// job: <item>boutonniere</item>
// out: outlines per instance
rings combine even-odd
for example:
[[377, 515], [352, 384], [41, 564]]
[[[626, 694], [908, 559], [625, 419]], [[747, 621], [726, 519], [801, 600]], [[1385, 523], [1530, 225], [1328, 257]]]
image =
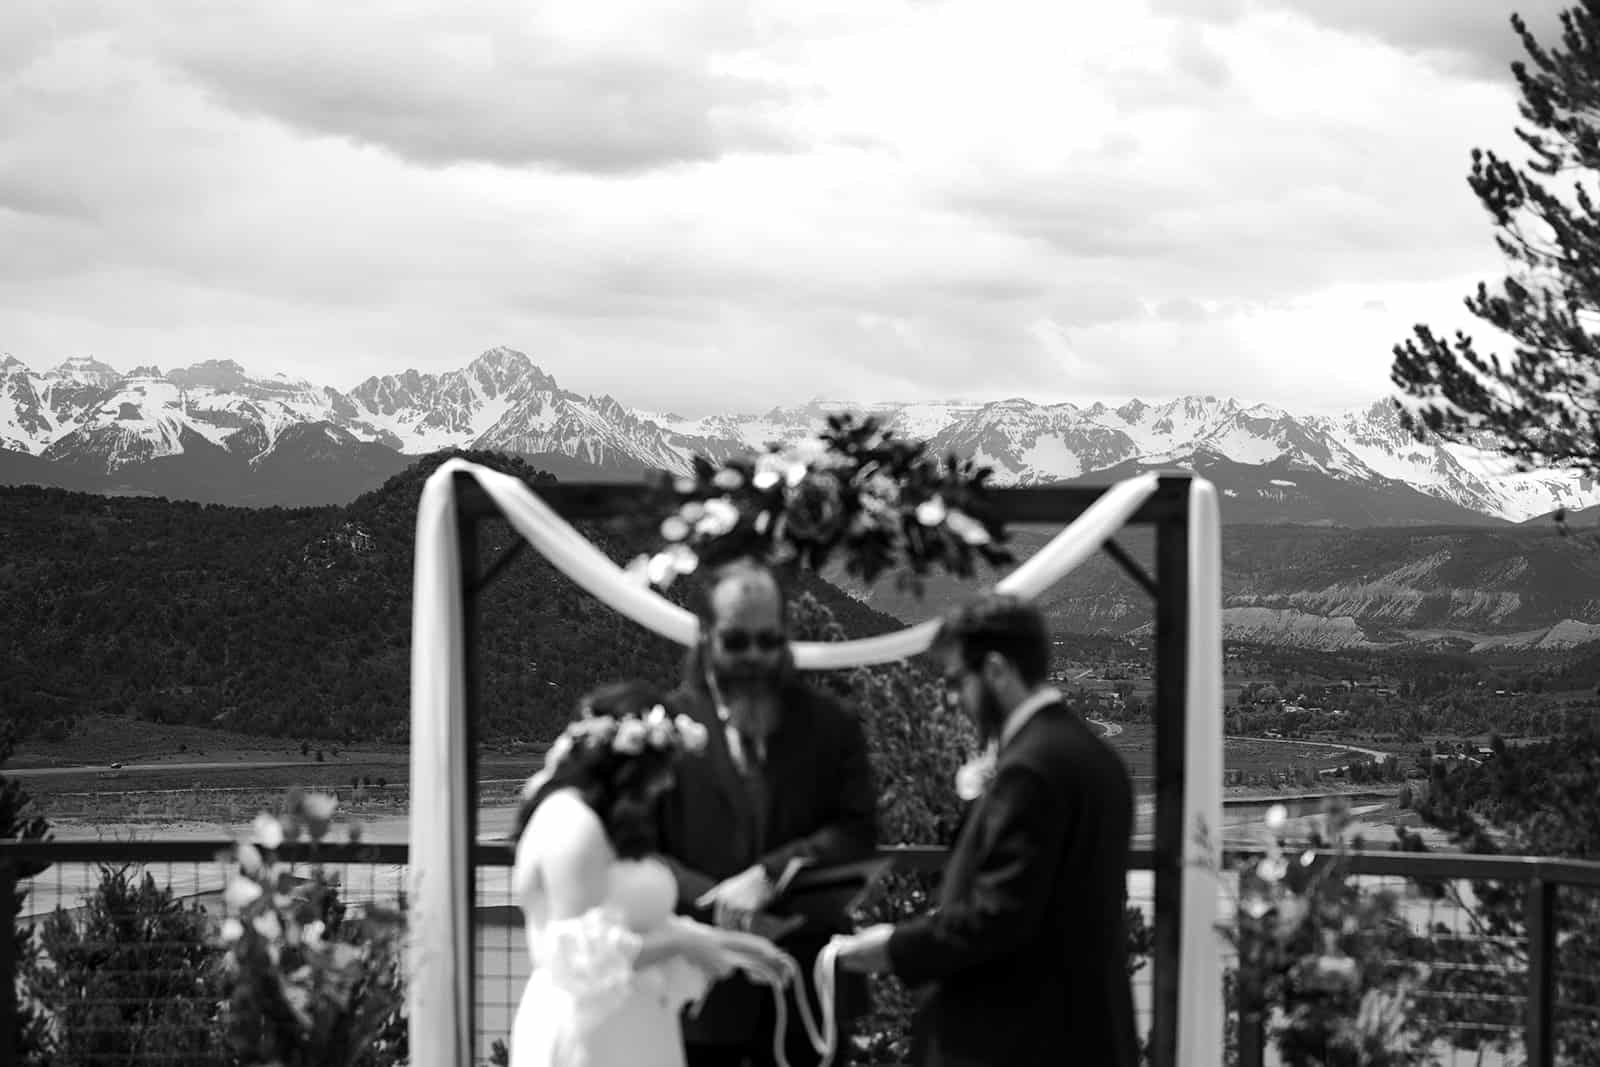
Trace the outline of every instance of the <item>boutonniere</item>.
[[990, 744], [976, 757], [963, 764], [956, 774], [955, 783], [957, 794], [964, 801], [974, 801], [982, 795], [995, 776], [997, 760], [997, 746]]

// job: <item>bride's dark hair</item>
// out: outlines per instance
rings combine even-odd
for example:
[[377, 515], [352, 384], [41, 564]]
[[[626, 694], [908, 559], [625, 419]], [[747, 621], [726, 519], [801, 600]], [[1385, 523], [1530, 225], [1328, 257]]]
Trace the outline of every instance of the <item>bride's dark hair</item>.
[[[637, 755], [620, 754], [609, 745], [592, 746], [578, 745], [553, 770], [548, 780], [519, 807], [512, 841], [519, 840], [537, 807], [553, 792], [571, 787], [597, 815], [618, 858], [637, 859], [654, 850], [654, 785], [671, 772], [678, 752], [647, 746]], [[586, 715], [624, 719], [641, 719], [664, 700], [661, 691], [642, 682], [625, 682], [596, 688], [581, 703]]]

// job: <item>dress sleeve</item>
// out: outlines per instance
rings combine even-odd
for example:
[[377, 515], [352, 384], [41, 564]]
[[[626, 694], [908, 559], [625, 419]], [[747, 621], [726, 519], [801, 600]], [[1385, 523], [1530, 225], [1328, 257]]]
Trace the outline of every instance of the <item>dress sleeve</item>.
[[[684, 957], [675, 955], [648, 969], [640, 975], [641, 981], [648, 982], [652, 990], [675, 1014], [687, 1005], [701, 1003], [713, 984], [711, 976]], [[668, 922], [679, 925], [694, 925], [694, 920], [675, 916]]]
[[619, 911], [596, 907], [577, 917], [548, 922], [541, 932], [534, 955], [537, 966], [545, 970], [552, 985], [574, 998], [578, 1027], [585, 1032], [606, 1019], [625, 1003], [633, 990], [634, 966], [642, 940], [625, 926]]

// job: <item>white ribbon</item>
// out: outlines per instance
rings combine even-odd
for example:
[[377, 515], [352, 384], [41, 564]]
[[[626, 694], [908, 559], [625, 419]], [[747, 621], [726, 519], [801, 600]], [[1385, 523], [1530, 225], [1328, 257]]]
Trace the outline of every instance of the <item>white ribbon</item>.
[[779, 1067], [789, 1067], [785, 1051], [787, 1032], [787, 992], [792, 986], [800, 1011], [801, 1021], [809, 1042], [820, 1058], [818, 1067], [830, 1067], [837, 1050], [836, 960], [842, 939], [837, 936], [827, 943], [819, 953], [813, 965], [813, 980], [822, 1017], [820, 1024], [813, 1015], [807, 995], [799, 976], [799, 964], [790, 957], [784, 957], [787, 964], [781, 974], [776, 975], [754, 969], [745, 972], [753, 979], [769, 986], [774, 997], [776, 1016], [773, 1039], [774, 1062]]

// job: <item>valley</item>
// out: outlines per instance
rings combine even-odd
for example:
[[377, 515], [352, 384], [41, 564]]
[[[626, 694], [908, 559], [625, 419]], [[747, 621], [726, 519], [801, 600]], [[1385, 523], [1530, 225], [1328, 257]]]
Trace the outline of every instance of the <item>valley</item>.
[[[1561, 536], [1552, 524], [1517, 527], [1382, 527], [1361, 529], [1236, 523], [1227, 527], [1222, 546], [1223, 633], [1227, 641], [1326, 652], [1350, 651], [1378, 654], [1408, 650], [1510, 656], [1562, 655], [1600, 639], [1600, 548], [1582, 539]], [[1040, 598], [1057, 630], [1147, 642], [1151, 629], [1151, 599], [1103, 552], [1088, 560]], [[867, 588], [836, 569], [826, 576], [874, 608], [909, 623], [937, 613], [971, 592], [967, 582], [931, 575], [920, 597], [896, 590], [890, 582]], [[1129, 529], [1116, 540], [1148, 573], [1153, 573], [1153, 539], [1147, 530]], [[1057, 531], [1030, 526], [1014, 530], [1011, 545], [1020, 564], [1043, 547]]]

